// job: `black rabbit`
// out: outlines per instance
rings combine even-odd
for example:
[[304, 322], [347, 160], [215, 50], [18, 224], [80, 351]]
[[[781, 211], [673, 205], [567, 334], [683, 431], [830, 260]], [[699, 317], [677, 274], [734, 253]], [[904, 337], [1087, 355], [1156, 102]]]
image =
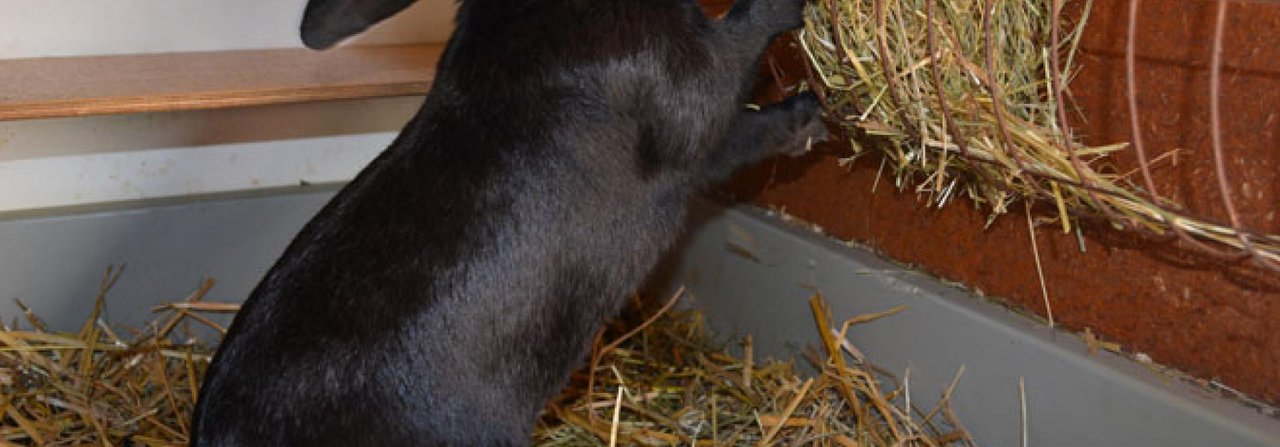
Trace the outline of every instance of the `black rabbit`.
[[[803, 0], [739, 0], [721, 20], [708, 19], [694, 0], [464, 0], [426, 102], [397, 139], [306, 225], [246, 301], [210, 366], [194, 417], [193, 446], [264, 445], [526, 445], [544, 403], [564, 386], [571, 371], [582, 363], [592, 336], [621, 306], [676, 237], [690, 196], [743, 166], [776, 153], [803, 153], [810, 141], [826, 137], [816, 97], [805, 93], [753, 111], [745, 107], [760, 57], [773, 37], [801, 25]], [[303, 41], [313, 48], [326, 47], [408, 6], [413, 0], [311, 0], [302, 27]]]

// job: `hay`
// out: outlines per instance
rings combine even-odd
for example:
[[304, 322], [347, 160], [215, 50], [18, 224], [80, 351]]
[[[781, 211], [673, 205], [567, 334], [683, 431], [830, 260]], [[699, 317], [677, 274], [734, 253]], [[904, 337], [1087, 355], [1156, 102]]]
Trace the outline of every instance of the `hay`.
[[[1025, 199], [1052, 203], [1064, 232], [1071, 232], [1073, 216], [1102, 217], [1116, 226], [1167, 236], [1172, 232], [1231, 247], [1268, 261], [1280, 261], [1280, 237], [1247, 233], [1235, 224], [1219, 224], [1173, 212], [1178, 206], [1144, 192], [1124, 175], [1105, 172], [1110, 154], [1127, 149], [1127, 143], [1090, 147], [1080, 144], [1064, 125], [1076, 46], [1086, 22], [1067, 26], [1059, 5], [1067, 0], [1008, 1], [982, 0], [819, 0], [806, 8], [806, 25], [798, 38], [811, 67], [811, 87], [821, 95], [829, 112], [847, 132], [856, 156], [867, 146], [879, 147], [886, 156], [882, 165], [895, 173], [898, 188], [911, 187], [940, 207], [963, 195], [990, 210], [990, 220], [1008, 211], [1013, 203]], [[1092, 0], [1085, 0], [1083, 17], [1087, 17]]]
[[101, 320], [106, 294], [123, 270], [108, 270], [90, 315], [78, 333], [49, 333], [44, 322], [20, 303], [31, 329], [22, 331], [17, 321], [0, 331], [0, 444], [49, 446], [70, 445], [122, 445], [177, 446], [188, 445], [189, 423], [198, 385], [212, 352], [189, 335], [189, 321], [221, 330], [219, 325], [197, 312], [234, 312], [235, 305], [201, 302], [214, 283], [210, 279], [182, 302], [156, 308], [162, 315], [126, 340]]
[[[924, 412], [910, 406], [910, 389], [903, 385], [885, 393], [883, 384], [897, 380], [871, 366], [843, 336], [849, 326], [877, 319], [902, 309], [848, 319], [837, 331], [832, 329], [825, 304], [819, 296], [810, 301], [823, 342], [823, 350], [805, 353], [821, 372], [810, 379], [798, 374], [793, 364], [775, 361], [755, 362], [749, 337], [742, 357], [734, 357], [712, 343], [698, 312], [672, 310], [679, 293], [642, 323], [621, 319], [611, 323], [611, 333], [624, 333], [606, 346], [598, 338], [589, 365], [575, 375], [571, 385], [548, 406], [534, 433], [535, 443], [546, 446], [651, 445], [768, 445], [925, 446], [973, 445], [947, 406], [954, 380], [936, 409]], [[201, 301], [214, 283], [210, 279], [183, 301], [155, 308], [162, 315], [127, 341], [101, 320], [105, 295], [121, 272], [108, 271], [89, 317], [79, 333], [54, 334], [28, 309], [26, 317], [31, 330], [19, 330], [17, 322], [0, 332], [0, 445], [123, 445], [178, 446], [188, 444], [189, 419], [212, 349], [194, 340], [187, 325], [192, 322], [223, 332], [223, 328], [200, 312], [234, 312], [238, 306]]]
[[903, 386], [887, 392], [882, 390], [885, 381], [895, 380], [871, 367], [842, 336], [849, 325], [877, 318], [884, 315], [855, 317], [837, 331], [831, 328], [825, 303], [816, 295], [811, 303], [824, 346], [821, 353], [806, 353], [821, 372], [809, 378], [799, 375], [792, 363], [775, 361], [754, 363], [750, 337], [746, 339], [741, 357], [732, 356], [710, 340], [700, 314], [692, 310], [663, 313], [606, 346], [597, 342], [591, 366], [580, 372], [562, 396], [551, 403], [534, 436], [538, 444], [545, 446], [657, 445], [822, 445], [845, 446], [936, 446], [973, 444], [947, 407], [952, 383], [938, 408], [925, 413], [909, 406], [909, 389]]

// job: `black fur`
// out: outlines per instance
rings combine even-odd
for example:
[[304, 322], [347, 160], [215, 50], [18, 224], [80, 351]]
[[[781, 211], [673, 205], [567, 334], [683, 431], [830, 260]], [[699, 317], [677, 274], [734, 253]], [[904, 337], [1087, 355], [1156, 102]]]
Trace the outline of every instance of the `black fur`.
[[[545, 402], [562, 388], [571, 370], [582, 363], [592, 335], [621, 305], [676, 237], [690, 196], [738, 167], [776, 153], [803, 152], [807, 140], [825, 138], [816, 98], [806, 93], [753, 112], [744, 108], [758, 62], [771, 38], [800, 24], [802, 0], [740, 0], [723, 20], [707, 20], [694, 0], [465, 0], [425, 104], [394, 143], [347, 186], [302, 230], [247, 300], [214, 359], [201, 392], [193, 427], [193, 445], [524, 445]], [[339, 40], [352, 30], [328, 33]]]
[[306, 5], [301, 28], [301, 39], [306, 46], [313, 49], [326, 49], [347, 37], [356, 34], [410, 6], [416, 0], [312, 0]]

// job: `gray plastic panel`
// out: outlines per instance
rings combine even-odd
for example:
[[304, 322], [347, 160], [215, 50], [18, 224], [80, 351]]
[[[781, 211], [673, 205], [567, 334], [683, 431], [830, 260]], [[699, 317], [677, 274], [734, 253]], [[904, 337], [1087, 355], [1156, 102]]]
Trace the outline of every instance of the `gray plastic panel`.
[[180, 300], [197, 288], [203, 278], [210, 276], [218, 281], [206, 300], [241, 302], [299, 229], [334, 193], [333, 188], [317, 187], [286, 194], [105, 209], [86, 212], [61, 212], [54, 215], [0, 219], [0, 315], [6, 323], [19, 314], [13, 300], [19, 298], [56, 329], [78, 329], [91, 309], [102, 277], [108, 265], [126, 265], [124, 274], [108, 295], [107, 308], [111, 323], [138, 326], [154, 318], [148, 310], [156, 304]]
[[874, 362], [902, 376], [909, 367], [912, 404], [931, 409], [962, 364], [966, 369], [955, 391], [953, 409], [982, 446], [1017, 446], [1022, 444], [1019, 379], [1025, 379], [1029, 446], [1280, 446], [1280, 422], [1237, 404], [1202, 392], [1113, 354], [1088, 355], [1084, 343], [1073, 336], [1060, 333], [919, 273], [907, 270], [867, 252], [783, 223], [755, 209], [725, 209], [704, 203], [694, 209], [696, 222], [681, 252], [659, 277], [680, 278], [693, 294], [693, 305], [704, 309], [710, 322], [724, 333], [751, 333], [760, 352], [789, 357], [807, 342], [820, 347], [808, 301], [816, 289], [824, 294], [837, 321], [902, 305], [908, 308], [899, 314], [850, 329], [850, 340]]
[[[806, 300], [817, 290], [825, 294], [837, 320], [906, 304], [909, 309], [897, 315], [853, 328], [850, 339], [875, 362], [899, 374], [909, 366], [912, 403], [931, 407], [961, 364], [967, 368], [954, 395], [954, 409], [983, 446], [1016, 446], [1021, 444], [1018, 379], [1026, 379], [1030, 446], [1280, 446], [1280, 423], [1228, 401], [1199, 392], [1112, 354], [1087, 355], [1082, 343], [918, 273], [903, 269], [862, 250], [850, 248], [824, 237], [787, 226], [753, 209], [726, 209], [700, 202], [695, 208], [689, 236], [655, 277], [668, 288], [686, 282], [693, 298], [687, 303], [704, 308], [712, 324], [727, 334], [753, 333], [759, 351], [789, 357], [805, 344], [818, 342]], [[245, 297], [303, 223], [333, 195], [332, 188], [309, 188], [282, 194], [63, 212], [56, 215], [0, 217], [0, 314], [9, 319], [18, 314], [10, 298], [22, 298], [57, 328], [73, 329], [83, 321], [106, 265], [128, 263], [127, 272], [109, 296], [110, 320], [134, 325], [150, 319], [149, 306], [182, 298], [206, 275], [220, 279], [209, 299], [234, 302]]]

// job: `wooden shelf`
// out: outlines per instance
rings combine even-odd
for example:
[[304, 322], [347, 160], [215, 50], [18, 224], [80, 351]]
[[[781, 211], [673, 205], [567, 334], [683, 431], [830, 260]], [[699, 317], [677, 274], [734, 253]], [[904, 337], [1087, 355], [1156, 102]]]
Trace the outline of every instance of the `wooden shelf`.
[[425, 94], [434, 76], [435, 66], [444, 47], [440, 44], [343, 48], [320, 52], [304, 49], [250, 50], [209, 52], [0, 60], [0, 120], [12, 120], [147, 112], [192, 110], [347, 99]]

